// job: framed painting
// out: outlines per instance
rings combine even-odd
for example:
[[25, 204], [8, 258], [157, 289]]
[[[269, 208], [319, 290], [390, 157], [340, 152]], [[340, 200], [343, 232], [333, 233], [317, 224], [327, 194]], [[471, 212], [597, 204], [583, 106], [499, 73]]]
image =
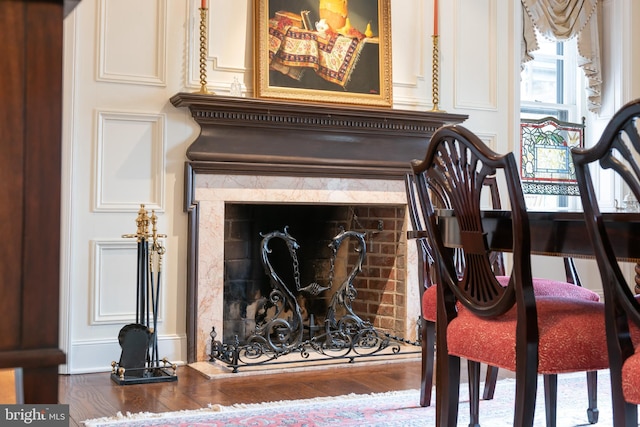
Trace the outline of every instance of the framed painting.
[[254, 50], [255, 63], [254, 84], [256, 97], [330, 103], [355, 104], [386, 107], [392, 107], [390, 0], [255, 0], [255, 31]]

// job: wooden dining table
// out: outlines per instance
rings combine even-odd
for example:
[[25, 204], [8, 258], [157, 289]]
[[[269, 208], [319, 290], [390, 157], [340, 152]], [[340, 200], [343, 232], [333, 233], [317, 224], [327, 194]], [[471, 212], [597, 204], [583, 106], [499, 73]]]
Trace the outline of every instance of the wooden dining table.
[[[540, 210], [528, 210], [528, 215], [530, 226], [532, 254], [552, 256], [566, 256], [576, 258], [595, 258], [585, 221], [583, 212], [567, 210], [544, 211]], [[636, 263], [635, 272], [636, 293], [640, 293], [640, 212], [615, 211], [602, 214], [615, 254], [619, 261]], [[487, 210], [482, 212], [483, 224], [489, 246], [493, 250], [504, 252], [511, 252], [512, 242], [511, 211], [503, 210]], [[460, 241], [458, 225], [452, 210], [441, 209], [437, 212], [439, 226], [442, 232], [444, 245], [451, 247], [460, 247]], [[419, 233], [413, 237], [421, 237]]]

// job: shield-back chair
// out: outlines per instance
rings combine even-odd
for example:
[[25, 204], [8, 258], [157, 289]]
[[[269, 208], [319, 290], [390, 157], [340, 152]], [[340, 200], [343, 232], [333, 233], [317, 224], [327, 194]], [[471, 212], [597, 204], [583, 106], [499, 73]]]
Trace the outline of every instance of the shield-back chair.
[[[600, 210], [595, 184], [591, 176], [591, 170], [605, 171], [610, 169], [627, 187], [635, 200], [640, 200], [640, 167], [637, 162], [640, 155], [640, 98], [625, 105], [613, 116], [596, 145], [587, 149], [573, 149], [572, 153], [588, 231], [591, 239], [600, 272], [604, 294], [612, 395], [614, 424], [617, 427], [637, 427], [638, 421], [637, 406], [640, 402], [640, 305], [632, 290], [634, 283], [628, 283], [618, 263], [615, 250], [611, 243], [615, 236], [606, 226]], [[626, 216], [634, 214], [622, 214], [616, 221], [624, 221]], [[630, 206], [631, 210], [637, 211], [637, 206]], [[595, 165], [598, 169], [589, 169]]]
[[[405, 182], [409, 213], [412, 229], [408, 234], [408, 238], [416, 240], [418, 256], [418, 279], [420, 287], [421, 315], [420, 323], [421, 343], [421, 354], [422, 366], [420, 388], [420, 405], [424, 407], [430, 406], [433, 387], [433, 381], [435, 361], [435, 330], [437, 298], [433, 251], [429, 245], [417, 195], [415, 183], [412, 173], [408, 173], [405, 178]], [[598, 301], [599, 295], [582, 287], [573, 258], [569, 257], [563, 257], [566, 277], [566, 282], [538, 278], [534, 278], [534, 293], [543, 295], [553, 293]], [[597, 391], [597, 371], [589, 371], [587, 375], [589, 398], [588, 414], [590, 422], [595, 423], [598, 418], [598, 412], [596, 399]], [[487, 366], [483, 394], [483, 400], [493, 400], [498, 373], [498, 368], [493, 366]], [[489, 191], [489, 196], [492, 209], [498, 210], [502, 209], [498, 186], [495, 177], [486, 177], [484, 183]], [[490, 255], [490, 260], [494, 273], [498, 278], [506, 283], [503, 253], [492, 251]], [[574, 289], [573, 286], [579, 286], [581, 289]]]
[[[604, 306], [600, 302], [574, 296], [576, 292], [592, 292], [581, 287], [570, 285], [570, 294], [560, 296], [557, 290], [535, 292], [531, 268], [529, 224], [516, 162], [512, 153], [501, 155], [494, 152], [475, 135], [462, 126], [445, 126], [436, 131], [432, 137], [424, 159], [411, 162], [429, 241], [433, 250], [438, 275], [436, 337], [436, 425], [446, 427], [457, 424], [460, 378], [460, 358], [466, 358], [469, 366], [471, 426], [479, 426], [479, 363], [515, 371], [516, 393], [514, 404], [514, 425], [525, 427], [533, 424], [538, 374], [544, 374], [547, 426], [555, 427], [557, 390], [557, 374], [567, 372], [596, 371], [608, 367], [604, 321]], [[513, 264], [509, 275], [501, 279], [495, 276], [492, 266], [489, 235], [483, 229], [481, 197], [485, 179], [499, 174], [507, 189], [513, 240]], [[460, 243], [457, 251], [445, 246], [438, 221], [438, 205], [449, 208], [459, 229]]]

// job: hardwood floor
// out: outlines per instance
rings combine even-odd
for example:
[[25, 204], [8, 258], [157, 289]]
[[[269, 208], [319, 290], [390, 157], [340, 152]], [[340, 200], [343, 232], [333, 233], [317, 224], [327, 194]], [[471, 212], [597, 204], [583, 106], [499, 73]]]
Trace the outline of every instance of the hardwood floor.
[[70, 405], [70, 426], [81, 426], [81, 421], [102, 416], [112, 416], [119, 412], [160, 412], [202, 408], [211, 403], [230, 405], [237, 403], [251, 403], [342, 395], [350, 393], [362, 394], [419, 388], [421, 367], [418, 360], [378, 365], [352, 365], [347, 368], [336, 367], [320, 370], [252, 376], [242, 376], [211, 380], [189, 367], [178, 367], [178, 380], [174, 382], [120, 386], [110, 380], [110, 373], [104, 373], [60, 376], [59, 401]]

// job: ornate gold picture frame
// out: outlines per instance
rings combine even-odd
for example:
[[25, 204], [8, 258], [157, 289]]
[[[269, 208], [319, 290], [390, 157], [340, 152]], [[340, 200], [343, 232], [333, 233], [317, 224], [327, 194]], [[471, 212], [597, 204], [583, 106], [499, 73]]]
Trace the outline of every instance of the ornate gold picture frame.
[[316, 102], [354, 104], [388, 107], [392, 107], [390, 0], [255, 0], [255, 33], [255, 93], [257, 98], [273, 98]]

